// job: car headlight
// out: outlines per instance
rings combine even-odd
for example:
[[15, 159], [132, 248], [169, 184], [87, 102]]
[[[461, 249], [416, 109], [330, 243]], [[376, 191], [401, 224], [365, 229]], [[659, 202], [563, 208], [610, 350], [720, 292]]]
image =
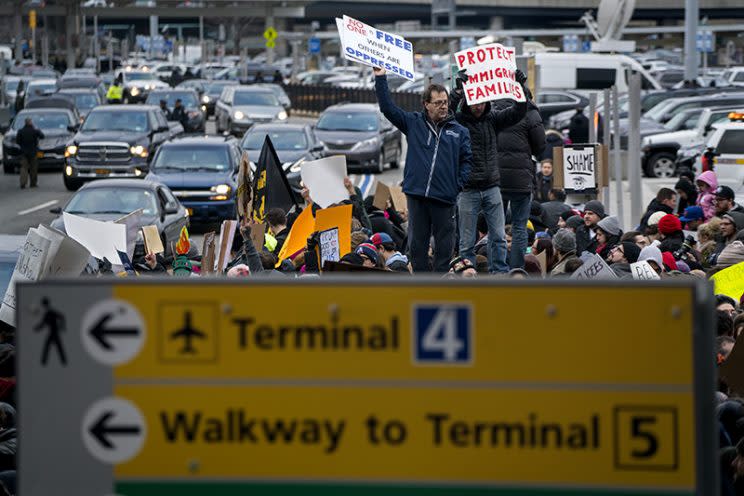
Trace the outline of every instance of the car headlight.
[[67, 157], [75, 156], [79, 148], [75, 145], [70, 145], [66, 147], [64, 155]]
[[241, 111], [236, 111], [234, 114], [234, 119], [239, 120], [241, 120], [245, 118], [245, 114]]
[[377, 138], [369, 138], [371, 139], [364, 140], [355, 144], [351, 149], [352, 150], [356, 150], [364, 148], [377, 147], [378, 142]]
[[300, 172], [301, 171], [301, 167], [305, 160], [306, 159], [302, 158], [301, 159], [297, 161], [290, 165], [289, 170], [289, 172], [296, 173]]
[[206, 105], [202, 105], [201, 108], [202, 112], [206, 112], [207, 111], [207, 107]]
[[210, 97], [207, 95], [203, 95], [201, 100], [202, 102], [202, 103], [206, 104], [210, 102]]
[[141, 145], [137, 145], [135, 146], [131, 146], [130, 149], [131, 154], [137, 156], [144, 158], [148, 156], [148, 150], [144, 147]]
[[286, 111], [281, 110], [277, 115], [277, 119], [282, 120], [286, 120], [288, 116], [287, 115]]
[[140, 92], [140, 90], [136, 87], [132, 87], [130, 90], [130, 94], [133, 96], [137, 96]]
[[231, 191], [231, 187], [229, 185], [225, 184], [219, 184], [221, 185], [212, 186], [210, 189], [211, 191], [220, 195], [226, 195]]

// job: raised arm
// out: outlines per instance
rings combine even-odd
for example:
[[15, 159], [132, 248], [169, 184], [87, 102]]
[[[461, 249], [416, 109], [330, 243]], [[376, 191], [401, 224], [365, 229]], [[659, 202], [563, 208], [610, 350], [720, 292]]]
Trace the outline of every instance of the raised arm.
[[375, 80], [375, 90], [380, 110], [391, 123], [403, 133], [407, 135], [407, 113], [398, 107], [393, 101], [390, 95], [385, 70], [380, 68], [374, 68]]

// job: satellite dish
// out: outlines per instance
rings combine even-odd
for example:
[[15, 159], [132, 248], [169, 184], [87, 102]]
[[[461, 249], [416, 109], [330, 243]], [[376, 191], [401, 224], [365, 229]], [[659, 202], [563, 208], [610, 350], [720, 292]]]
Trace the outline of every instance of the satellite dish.
[[628, 23], [632, 17], [635, 6], [635, 0], [601, 0], [597, 14], [597, 31], [600, 37], [604, 39], [620, 39], [622, 30]]

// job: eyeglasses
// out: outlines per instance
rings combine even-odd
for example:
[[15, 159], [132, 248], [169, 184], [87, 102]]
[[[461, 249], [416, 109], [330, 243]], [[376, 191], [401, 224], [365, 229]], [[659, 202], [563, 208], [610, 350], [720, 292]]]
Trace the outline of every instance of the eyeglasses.
[[427, 102], [430, 104], [437, 107], [446, 107], [448, 104], [448, 100], [437, 100], [439, 101], [435, 101]]

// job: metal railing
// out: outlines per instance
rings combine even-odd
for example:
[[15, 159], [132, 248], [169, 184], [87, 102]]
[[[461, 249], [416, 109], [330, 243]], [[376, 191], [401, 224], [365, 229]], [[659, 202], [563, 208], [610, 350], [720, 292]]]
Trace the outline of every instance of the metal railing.
[[[299, 84], [287, 84], [284, 88], [292, 103], [292, 111], [299, 111], [317, 115], [332, 105], [342, 103], [378, 103], [374, 89], [346, 89], [324, 84], [303, 85]], [[409, 111], [422, 110], [421, 94], [416, 92], [400, 92], [398, 93], [391, 93], [393, 101], [404, 110]]]

